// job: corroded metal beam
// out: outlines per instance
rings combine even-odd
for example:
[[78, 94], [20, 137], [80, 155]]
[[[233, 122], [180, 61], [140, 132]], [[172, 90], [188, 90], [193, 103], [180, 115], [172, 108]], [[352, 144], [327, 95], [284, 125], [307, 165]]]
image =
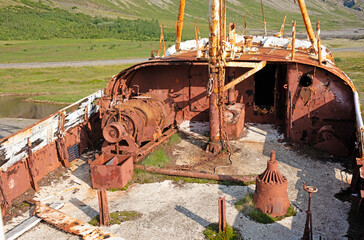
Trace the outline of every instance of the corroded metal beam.
[[218, 221], [219, 232], [223, 231], [224, 233], [226, 229], [226, 202], [225, 197], [220, 197], [218, 201], [219, 211], [219, 223]]
[[303, 19], [303, 21], [305, 25], [309, 39], [310, 40], [312, 45], [314, 48], [315, 52], [317, 52], [316, 38], [312, 26], [307, 10], [306, 5], [304, 0], [297, 0], [300, 8]]
[[215, 65], [216, 63], [217, 54], [220, 37], [219, 31], [220, 27], [220, 16], [219, 11], [220, 5], [220, 1], [216, 0], [209, 0], [209, 7], [210, 11], [209, 20], [209, 49], [210, 65]]
[[296, 21], [293, 21], [292, 34], [292, 38], [291, 47], [292, 45], [291, 59], [294, 60], [296, 48], [295, 50], [296, 31]]
[[[41, 219], [36, 216], [32, 216], [27, 219], [7, 232], [6, 231], [5, 237], [7, 238], [1, 238], [1, 230], [0, 233], [0, 239], [13, 240], [17, 239], [20, 236], [27, 231], [34, 227], [40, 222], [41, 222]], [[50, 207], [55, 209], [57, 210], [64, 206], [64, 203], [57, 202], [51, 204]], [[0, 216], [0, 221], [2, 220]], [[1, 210], [0, 213], [1, 215]]]
[[66, 214], [38, 202], [33, 201], [36, 205], [34, 212], [37, 216], [50, 224], [66, 232], [81, 236], [85, 240], [95, 240], [112, 238], [121, 239], [115, 235], [108, 232], [98, 227], [85, 223]]
[[233, 61], [229, 62], [226, 62], [225, 66], [227, 67], [231, 67], [248, 68], [255, 68], [261, 63], [259, 62], [242, 62]]
[[99, 212], [99, 220], [100, 226], [109, 226], [110, 216], [108, 204], [106, 189], [104, 188], [100, 188], [102, 189], [98, 189], [98, 194]]
[[[239, 83], [248, 78], [260, 70], [265, 67], [267, 62], [266, 61], [262, 61], [260, 62], [255, 64], [254, 68], [250, 70], [244, 74], [232, 81], [224, 86], [224, 90], [227, 90], [232, 87]], [[251, 63], [247, 65], [251, 65]]]
[[283, 22], [281, 26], [280, 32], [274, 36], [280, 37], [283, 37], [284, 33], [285, 24], [287, 16], [285, 16]]
[[134, 165], [134, 168], [137, 169], [143, 170], [149, 172], [162, 174], [175, 176], [188, 177], [194, 178], [209, 179], [219, 181], [225, 181], [240, 182], [244, 183], [251, 182], [255, 181], [257, 176], [239, 176], [223, 175], [195, 172], [178, 170], [168, 169], [149, 167], [144, 166], [140, 165]]
[[160, 56], [161, 50], [161, 46], [163, 41], [163, 55], [162, 55], [164, 58], [166, 49], [165, 45], [165, 41], [163, 31], [163, 26], [164, 25], [160, 24], [161, 32], [160, 38], [159, 49], [157, 55]]
[[317, 40], [318, 56], [318, 60], [320, 65], [322, 64], [322, 60], [321, 47], [321, 39], [320, 26], [320, 22], [318, 19], [317, 24], [317, 31], [316, 29], [317, 35]]
[[176, 51], [178, 52], [180, 49], [180, 45], [182, 36], [183, 22], [184, 18], [185, 4], [185, 0], [180, 0], [180, 5], [178, 19], [177, 25], [176, 42]]
[[[210, 138], [212, 142], [216, 142], [220, 141], [221, 135], [220, 137], [219, 111], [218, 100], [219, 102], [218, 83], [219, 74], [218, 65], [218, 55], [220, 48], [219, 48], [221, 33], [221, 27], [220, 0], [210, 0], [209, 3], [210, 14], [209, 15], [209, 84], [208, 88], [209, 100], [209, 110], [210, 132]], [[212, 152], [219, 151], [218, 142], [212, 147], [207, 150]]]
[[28, 139], [27, 147], [28, 149], [28, 156], [26, 159], [27, 166], [28, 168], [30, 179], [31, 184], [33, 188], [36, 192], [40, 189], [39, 188], [36, 178], [36, 176], [34, 167], [34, 158], [32, 150], [32, 146], [30, 140]]
[[202, 54], [200, 49], [199, 42], [201, 38], [198, 24], [198, 19], [196, 19], [195, 30], [196, 47], [196, 58], [202, 57], [201, 56]]

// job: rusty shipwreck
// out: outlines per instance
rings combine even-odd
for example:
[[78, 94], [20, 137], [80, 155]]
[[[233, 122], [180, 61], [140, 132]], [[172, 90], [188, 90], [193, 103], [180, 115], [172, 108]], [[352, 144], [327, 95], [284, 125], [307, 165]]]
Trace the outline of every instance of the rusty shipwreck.
[[[105, 88], [69, 106], [31, 126], [0, 141], [0, 201], [2, 209], [9, 207], [14, 199], [30, 188], [38, 189], [38, 181], [61, 165], [68, 167], [70, 162], [88, 149], [94, 149], [101, 145], [101, 153], [91, 164], [92, 182], [94, 188], [109, 188], [126, 186], [133, 173], [134, 165], [177, 130], [182, 123], [195, 121], [208, 122], [210, 129], [210, 141], [206, 150], [215, 155], [228, 145], [228, 140], [240, 138], [246, 122], [274, 124], [281, 127], [287, 141], [308, 144], [336, 156], [351, 157], [355, 165], [351, 189], [360, 199], [364, 198], [364, 188], [363, 123], [361, 115], [358, 94], [350, 78], [336, 66], [332, 54], [320, 41], [320, 26], [318, 21], [314, 32], [303, 0], [298, 0], [309, 40], [296, 40], [296, 21], [292, 25], [292, 37], [283, 37], [284, 23], [280, 32], [273, 36], [254, 36], [236, 33], [236, 24], [226, 24], [223, 0], [210, 0], [209, 38], [201, 38], [196, 24], [196, 39], [183, 42], [181, 40], [184, 9], [184, 0], [182, 0], [178, 20], [176, 45], [164, 51], [160, 48], [149, 61], [140, 63], [126, 69], [114, 76]], [[196, 173], [192, 176], [205, 177]], [[161, 43], [165, 40], [162, 32]]]

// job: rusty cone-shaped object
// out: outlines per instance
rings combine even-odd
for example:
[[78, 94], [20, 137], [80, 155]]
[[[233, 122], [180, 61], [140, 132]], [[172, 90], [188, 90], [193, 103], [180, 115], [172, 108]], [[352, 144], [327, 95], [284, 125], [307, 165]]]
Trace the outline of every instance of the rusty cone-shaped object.
[[287, 188], [287, 180], [278, 170], [278, 163], [275, 157], [275, 151], [271, 151], [271, 155], [270, 159], [267, 164], [267, 168], [262, 174], [257, 177], [256, 182], [256, 188], [253, 199], [255, 207], [261, 210], [264, 214], [269, 214], [274, 217], [281, 216], [286, 214], [290, 205], [288, 197]]

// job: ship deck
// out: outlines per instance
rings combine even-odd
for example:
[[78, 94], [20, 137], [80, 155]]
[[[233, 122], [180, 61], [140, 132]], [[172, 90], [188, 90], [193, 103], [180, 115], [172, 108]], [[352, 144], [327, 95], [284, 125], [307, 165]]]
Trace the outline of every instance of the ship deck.
[[[288, 178], [288, 193], [290, 201], [297, 211], [296, 216], [286, 218], [273, 224], [262, 224], [254, 222], [235, 209], [234, 203], [255, 189], [255, 185], [241, 186], [229, 186], [217, 184], [186, 183], [179, 181], [167, 181], [144, 184], [133, 184], [125, 191], [107, 192], [110, 212], [119, 211], [137, 211], [143, 215], [138, 219], [102, 228], [125, 239], [204, 239], [203, 231], [207, 225], [218, 221], [218, 198], [222, 196], [226, 197], [226, 212], [228, 224], [238, 228], [245, 239], [280, 239], [282, 235], [287, 239], [298, 239], [302, 236], [305, 222], [308, 199], [308, 194], [302, 189], [303, 181], [318, 188], [318, 193], [313, 195], [312, 203], [314, 239], [334, 239], [343, 238], [347, 233], [350, 226], [347, 218], [351, 203], [341, 201], [333, 196], [341, 189], [346, 189], [351, 179], [351, 174], [347, 172], [340, 161], [332, 161], [331, 157], [316, 151], [306, 146], [295, 146], [285, 143], [282, 135], [273, 125], [253, 124], [248, 123], [242, 138], [231, 142], [234, 151], [229, 162], [228, 155], [220, 156], [218, 167], [214, 164], [207, 164], [198, 166], [198, 170], [210, 173], [248, 175], [260, 174], [265, 170], [267, 161], [271, 150], [275, 150], [281, 173]], [[81, 221], [87, 222], [98, 214], [98, 204], [97, 191], [91, 188], [90, 168], [87, 162], [90, 157], [90, 152], [71, 162], [71, 169], [60, 178], [51, 181], [36, 193], [34, 199], [46, 203], [63, 202], [65, 206], [59, 210]], [[192, 165], [204, 160], [205, 152], [203, 148], [205, 144], [204, 135], [208, 129], [200, 125], [196, 128], [187, 121], [181, 131], [186, 132], [194, 132], [193, 136], [183, 134], [182, 141], [170, 149], [175, 165]], [[41, 222], [18, 239], [79, 239], [79, 236], [68, 234], [48, 224]], [[5, 227], [7, 231], [30, 216], [28, 212], [7, 223]]]

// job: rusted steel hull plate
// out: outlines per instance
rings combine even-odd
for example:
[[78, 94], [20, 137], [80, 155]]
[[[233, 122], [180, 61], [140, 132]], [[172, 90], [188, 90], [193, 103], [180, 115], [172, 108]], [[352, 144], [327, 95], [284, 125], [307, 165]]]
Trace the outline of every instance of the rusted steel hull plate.
[[[99, 91], [71, 105], [27, 128], [0, 140], [0, 203], [3, 209], [11, 205], [12, 200], [19, 196], [32, 186], [30, 182], [35, 183], [51, 172], [58, 168], [61, 164], [62, 159], [57, 151], [56, 141], [58, 140], [61, 132], [63, 136], [63, 151], [65, 152], [72, 146], [77, 146], [80, 152], [84, 151], [90, 144], [85, 129], [81, 123], [88, 122], [89, 119], [92, 124], [93, 134], [93, 141], [97, 138], [100, 128], [98, 122], [96, 113], [98, 107], [93, 102], [101, 96], [102, 91]], [[29, 153], [31, 152], [31, 160], [29, 160]]]

